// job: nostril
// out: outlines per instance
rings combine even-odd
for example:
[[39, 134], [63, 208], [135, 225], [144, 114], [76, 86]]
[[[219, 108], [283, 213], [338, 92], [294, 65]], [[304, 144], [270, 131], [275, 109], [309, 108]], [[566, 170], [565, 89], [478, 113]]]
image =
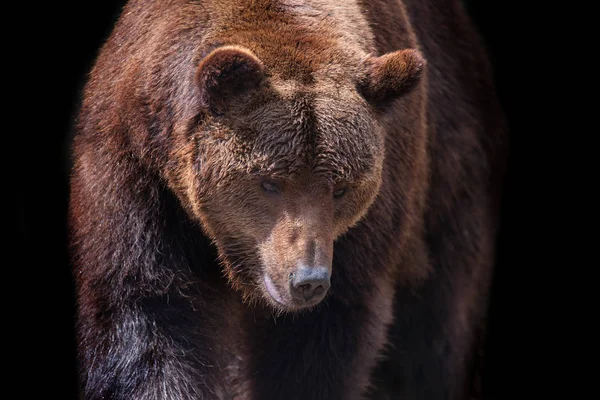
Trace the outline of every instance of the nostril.
[[298, 288], [300, 291], [305, 292], [312, 290], [312, 284], [301, 284], [303, 285], [299, 285]]

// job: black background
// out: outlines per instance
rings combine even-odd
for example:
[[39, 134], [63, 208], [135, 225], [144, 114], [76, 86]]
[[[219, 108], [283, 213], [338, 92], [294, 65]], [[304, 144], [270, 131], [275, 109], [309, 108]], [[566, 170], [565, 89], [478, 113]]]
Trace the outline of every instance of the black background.
[[[21, 45], [7, 64], [17, 70], [7, 83], [18, 85], [14, 98], [15, 114], [7, 116], [17, 122], [18, 151], [5, 146], [5, 156], [11, 168], [7, 175], [18, 177], [7, 193], [15, 205], [9, 216], [9, 254], [16, 254], [17, 266], [17, 277], [5, 283], [14, 293], [6, 309], [17, 312], [9, 331], [25, 343], [19, 345], [13, 371], [26, 380], [19, 384], [24, 393], [40, 392], [45, 394], [34, 398], [55, 398], [68, 400], [78, 398], [73, 328], [74, 304], [72, 279], [67, 256], [66, 210], [68, 201], [69, 148], [73, 120], [86, 76], [101, 45], [108, 35], [125, 1], [104, 0], [100, 1], [58, 2], [35, 8], [35, 18], [21, 18], [32, 10], [21, 10], [19, 14], [6, 13], [8, 19], [14, 18], [21, 28], [12, 33]], [[525, 28], [523, 12], [518, 2], [470, 0], [467, 4], [486, 43], [494, 66], [498, 93], [511, 127], [511, 154], [503, 212], [497, 273], [493, 288], [487, 366], [485, 385], [487, 398], [510, 398], [517, 388], [523, 394], [524, 382], [531, 382], [528, 370], [536, 368], [531, 341], [536, 333], [535, 314], [528, 311], [533, 307], [526, 295], [529, 291], [523, 278], [535, 252], [527, 239], [537, 233], [534, 220], [522, 216], [530, 211], [536, 200], [534, 189], [530, 185], [530, 172], [523, 157], [531, 140], [530, 123], [525, 117], [534, 92], [522, 80], [529, 60], [526, 55], [532, 41], [529, 29]], [[23, 31], [34, 31], [34, 40], [25, 35]], [[16, 236], [17, 242], [14, 248], [11, 243]]]

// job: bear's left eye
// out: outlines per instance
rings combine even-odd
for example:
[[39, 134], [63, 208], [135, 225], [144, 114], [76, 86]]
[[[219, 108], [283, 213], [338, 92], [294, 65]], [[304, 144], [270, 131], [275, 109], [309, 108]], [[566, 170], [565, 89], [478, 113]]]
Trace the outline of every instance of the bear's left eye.
[[334, 189], [333, 196], [335, 199], [340, 198], [347, 192], [347, 188], [340, 188], [335, 190]]
[[268, 193], [276, 194], [280, 193], [280, 189], [278, 185], [275, 182], [267, 180], [265, 180], [261, 182], [261, 186], [263, 190], [264, 191]]

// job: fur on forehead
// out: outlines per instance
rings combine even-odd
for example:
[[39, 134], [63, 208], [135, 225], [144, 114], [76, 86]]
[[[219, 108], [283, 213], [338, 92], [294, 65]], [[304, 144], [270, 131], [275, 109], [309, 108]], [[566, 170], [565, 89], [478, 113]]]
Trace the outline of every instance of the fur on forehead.
[[289, 87], [278, 90], [279, 94], [278, 98], [254, 109], [241, 120], [234, 134], [240, 142], [246, 142], [245, 149], [251, 148], [251, 172], [273, 175], [290, 176], [302, 170], [309, 170], [315, 173], [326, 175], [335, 180], [353, 181], [365, 174], [372, 165], [373, 158], [378, 156], [383, 147], [383, 140], [364, 100], [351, 88], [335, 87], [324, 84], [318, 86], [321, 90], [289, 90]]

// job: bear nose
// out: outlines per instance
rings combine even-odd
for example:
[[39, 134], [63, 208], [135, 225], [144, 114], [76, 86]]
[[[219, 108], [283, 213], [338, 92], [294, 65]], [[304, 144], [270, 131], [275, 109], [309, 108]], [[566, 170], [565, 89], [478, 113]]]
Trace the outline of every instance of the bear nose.
[[328, 268], [324, 267], [310, 267], [302, 266], [296, 270], [291, 278], [291, 293], [294, 298], [303, 302], [306, 302], [310, 300], [320, 300], [326, 293], [330, 286], [330, 276]]

